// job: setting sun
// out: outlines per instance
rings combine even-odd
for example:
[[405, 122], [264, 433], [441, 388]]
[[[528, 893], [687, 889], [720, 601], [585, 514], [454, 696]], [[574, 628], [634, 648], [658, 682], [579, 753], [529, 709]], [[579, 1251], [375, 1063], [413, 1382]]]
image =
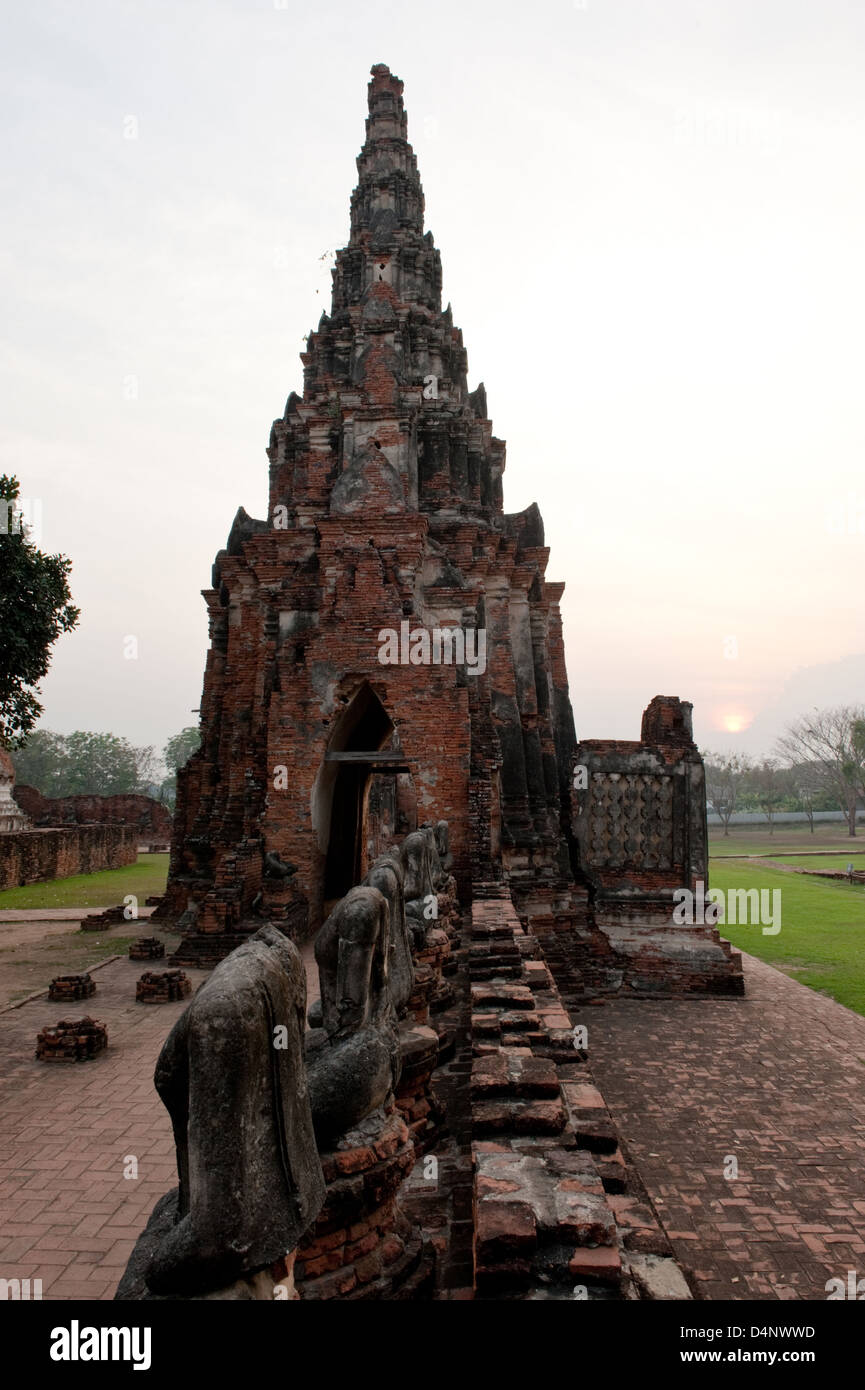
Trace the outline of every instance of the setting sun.
[[730, 712], [722, 715], [722, 725], [725, 730], [730, 733], [738, 733], [747, 728], [751, 721], [751, 716], [747, 714]]

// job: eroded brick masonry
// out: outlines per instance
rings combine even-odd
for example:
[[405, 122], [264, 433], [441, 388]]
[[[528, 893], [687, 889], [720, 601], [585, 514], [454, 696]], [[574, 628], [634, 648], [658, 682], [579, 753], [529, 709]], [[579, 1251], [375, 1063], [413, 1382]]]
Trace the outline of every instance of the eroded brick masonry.
[[336, 256], [331, 307], [307, 339], [302, 396], [293, 392], [271, 430], [269, 514], [257, 520], [240, 508], [205, 592], [211, 636], [201, 707], [202, 746], [180, 774], [167, 897], [159, 913], [185, 930], [178, 963], [214, 962], [269, 918], [302, 939], [318, 929], [330, 904], [358, 881], [377, 852], [420, 824], [447, 820], [460, 899], [510, 895], [523, 926], [549, 945], [568, 973], [568, 992], [738, 991], [742, 976], [709, 925], [684, 932], [671, 924], [672, 892], [706, 873], [702, 765], [690, 735], [690, 706], [661, 697], [647, 711], [640, 743], [577, 743], [566, 674], [560, 607], [564, 585], [546, 579], [549, 554], [537, 506], [512, 515], [503, 509], [504, 442], [494, 436], [483, 385], [469, 391], [463, 335], [442, 303], [440, 254], [424, 224], [424, 198], [408, 134], [400, 80], [378, 64], [368, 85], [369, 112], [352, 200], [349, 242]]

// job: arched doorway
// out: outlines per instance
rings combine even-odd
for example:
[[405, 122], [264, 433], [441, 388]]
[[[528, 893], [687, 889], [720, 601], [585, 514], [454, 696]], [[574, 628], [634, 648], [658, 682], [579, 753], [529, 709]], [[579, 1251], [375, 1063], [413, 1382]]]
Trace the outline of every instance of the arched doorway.
[[[325, 783], [332, 787], [324, 881], [324, 905], [342, 896], [361, 879], [365, 871], [368, 803], [371, 779], [408, 772], [393, 724], [382, 703], [368, 683], [364, 683], [346, 707], [334, 728], [325, 758]], [[378, 806], [382, 800], [376, 796], [374, 805]]]

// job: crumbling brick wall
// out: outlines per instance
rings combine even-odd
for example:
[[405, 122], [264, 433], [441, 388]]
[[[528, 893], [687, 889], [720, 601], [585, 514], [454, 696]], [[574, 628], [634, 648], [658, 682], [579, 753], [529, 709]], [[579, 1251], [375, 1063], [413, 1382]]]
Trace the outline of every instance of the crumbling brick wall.
[[72, 828], [42, 829], [0, 835], [0, 889], [8, 888], [112, 868], [120, 868], [136, 862], [139, 835], [135, 828], [119, 825], [91, 825]]
[[580, 742], [575, 751], [572, 822], [580, 870], [589, 886], [589, 919], [602, 936], [604, 953], [612, 951], [607, 973], [610, 987], [643, 993], [670, 992], [742, 993], [741, 958], [727, 946], [711, 923], [678, 926], [672, 919], [675, 890], [687, 889], [694, 893], [700, 881], [708, 887], [708, 848], [704, 765], [692, 737], [691, 705], [674, 697], [654, 697], [643, 716], [640, 741], [590, 740]]
[[47, 798], [35, 788], [23, 783], [15, 786], [13, 795], [18, 804], [36, 827], [56, 827], [70, 825], [98, 824], [127, 825], [136, 827], [145, 838], [168, 842], [171, 834], [171, 815], [167, 807], [148, 796], [128, 793], [107, 796], [91, 795], [77, 795], [59, 798]]

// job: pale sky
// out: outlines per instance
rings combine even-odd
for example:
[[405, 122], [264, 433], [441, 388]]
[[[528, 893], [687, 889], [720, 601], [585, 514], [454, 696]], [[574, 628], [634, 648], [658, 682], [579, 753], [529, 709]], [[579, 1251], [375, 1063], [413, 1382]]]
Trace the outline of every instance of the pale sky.
[[[81, 626], [59, 642], [43, 692], [45, 728], [106, 730], [155, 746], [197, 717], [207, 641], [203, 589], [238, 506], [265, 515], [269, 426], [301, 383], [303, 339], [330, 303], [326, 254], [345, 243], [371, 64], [384, 61], [404, 81], [410, 133], [426, 194], [426, 222], [443, 254], [444, 289], [468, 348], [471, 387], [484, 380], [495, 434], [507, 440], [506, 509], [539, 502], [551, 551], [548, 578], [567, 582], [563, 608], [572, 699], [579, 736], [638, 738], [641, 711], [655, 693], [692, 699], [700, 745], [768, 751], [784, 720], [815, 705], [865, 701], [863, 391], [865, 372], [865, 7], [857, 0], [555, 0], [420, 4], [230, 0], [44, 0], [32, 7], [4, 1], [0, 53], [0, 295], [0, 470], [18, 474], [23, 497], [41, 499], [43, 547], [69, 555]], [[127, 637], [137, 637], [138, 659], [124, 658]]]

